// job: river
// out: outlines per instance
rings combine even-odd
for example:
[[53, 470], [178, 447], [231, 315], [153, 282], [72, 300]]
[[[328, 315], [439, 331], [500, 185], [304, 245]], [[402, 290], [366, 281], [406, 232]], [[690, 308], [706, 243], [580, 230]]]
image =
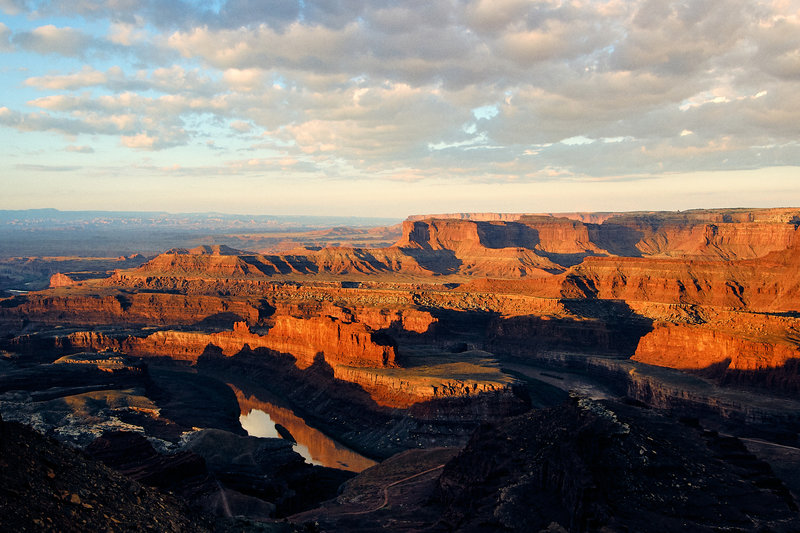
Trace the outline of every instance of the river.
[[252, 395], [248, 396], [235, 386], [228, 383], [237, 396], [241, 412], [240, 419], [242, 427], [252, 436], [274, 438], [281, 438], [275, 426], [279, 424], [287, 429], [296, 441], [294, 448], [308, 463], [355, 472], [360, 472], [376, 464], [376, 462], [355, 452], [316, 429], [306, 424], [304, 420], [289, 409], [258, 398]]

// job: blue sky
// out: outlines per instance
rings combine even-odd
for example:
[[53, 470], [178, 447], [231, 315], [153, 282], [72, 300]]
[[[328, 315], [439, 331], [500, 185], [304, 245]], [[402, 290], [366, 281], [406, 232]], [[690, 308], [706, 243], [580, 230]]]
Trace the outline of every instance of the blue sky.
[[225, 0], [206, 2], [143, 0], [0, 0], [0, 169], [0, 208], [120, 209], [278, 214], [328, 214], [400, 217], [423, 212], [681, 209], [700, 207], [800, 205], [800, 1], [686, 0], [679, 2], [643, 0], [524, 1], [520, 0], [307, 1]]

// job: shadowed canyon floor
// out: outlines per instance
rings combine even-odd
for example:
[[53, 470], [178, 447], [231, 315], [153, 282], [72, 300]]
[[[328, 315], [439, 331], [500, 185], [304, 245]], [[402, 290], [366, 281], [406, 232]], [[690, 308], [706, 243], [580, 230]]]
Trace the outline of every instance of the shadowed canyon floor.
[[[408, 218], [399, 229], [317, 231], [307, 246], [238, 249], [222, 243], [172, 249], [152, 257], [7, 260], [2, 265], [8, 281], [50, 278], [48, 290], [11, 292], [0, 300], [0, 410], [5, 420], [18, 420], [73, 446], [103, 451], [103, 462], [128, 474], [140, 471], [173, 487], [199, 513], [246, 516], [263, 522], [287, 517], [300, 528], [317, 522], [323, 530], [550, 531], [668, 531], [732, 528], [795, 531], [800, 401], [800, 208], [545, 215], [458, 214]], [[374, 247], [326, 246], [357, 235]], [[740, 492], [713, 492], [711, 483], [745, 483]], [[127, 454], [140, 459], [124, 466], [117, 460]], [[681, 471], [679, 456], [699, 470]], [[561, 436], [554, 440], [537, 436], [543, 430]], [[267, 241], [253, 234], [241, 244]], [[520, 510], [540, 498], [528, 516]], [[395, 234], [392, 246], [380, 240]]]

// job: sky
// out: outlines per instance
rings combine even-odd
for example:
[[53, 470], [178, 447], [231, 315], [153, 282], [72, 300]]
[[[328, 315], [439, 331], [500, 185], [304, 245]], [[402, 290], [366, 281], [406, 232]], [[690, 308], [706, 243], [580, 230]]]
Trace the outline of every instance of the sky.
[[574, 0], [390, 0], [0, 0], [0, 209], [38, 208], [379, 216], [472, 211], [533, 212], [800, 206], [800, 0]]

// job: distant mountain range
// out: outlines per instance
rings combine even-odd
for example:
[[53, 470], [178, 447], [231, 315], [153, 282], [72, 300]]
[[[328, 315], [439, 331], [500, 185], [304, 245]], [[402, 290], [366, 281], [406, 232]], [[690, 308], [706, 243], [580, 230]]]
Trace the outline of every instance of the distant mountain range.
[[369, 227], [396, 224], [401, 219], [370, 217], [293, 215], [247, 215], [216, 213], [212, 212], [200, 213], [139, 212], [135, 211], [62, 211], [50, 208], [43, 209], [13, 210], [0, 210], [0, 229], [61, 229], [65, 228], [84, 229], [124, 228], [181, 229], [201, 229], [206, 231], [255, 230], [278, 231], [282, 230], [291, 231], [327, 228], [334, 226]]
[[[250, 236], [270, 234], [267, 243], [278, 242], [285, 236], [315, 232], [334, 227], [347, 227], [357, 234], [370, 227], [399, 225], [400, 219], [338, 216], [268, 215], [238, 215], [218, 213], [183, 213], [116, 211], [62, 211], [55, 209], [31, 209], [27, 210], [0, 210], [0, 258], [28, 256], [89, 256], [112, 257], [137, 253], [152, 255], [174, 247], [192, 247], [209, 244], [227, 244], [237, 248], [246, 245], [258, 246], [260, 241], [251, 241]], [[249, 239], [244, 243], [240, 239], [244, 236]]]

